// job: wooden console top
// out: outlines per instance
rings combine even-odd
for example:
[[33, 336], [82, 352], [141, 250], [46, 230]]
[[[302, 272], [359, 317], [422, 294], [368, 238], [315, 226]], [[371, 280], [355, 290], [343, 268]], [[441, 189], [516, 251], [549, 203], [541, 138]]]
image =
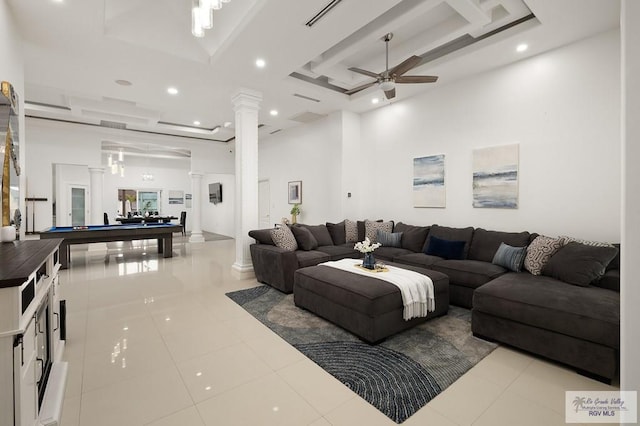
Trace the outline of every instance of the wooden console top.
[[49, 240], [32, 240], [8, 242], [0, 243], [0, 288], [15, 287], [22, 285], [28, 278], [57, 248], [62, 243], [62, 239], [51, 239]]

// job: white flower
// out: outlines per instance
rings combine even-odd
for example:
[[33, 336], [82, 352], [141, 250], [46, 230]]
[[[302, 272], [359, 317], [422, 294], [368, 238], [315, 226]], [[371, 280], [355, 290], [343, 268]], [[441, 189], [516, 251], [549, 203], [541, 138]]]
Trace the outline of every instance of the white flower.
[[362, 253], [370, 253], [374, 251], [376, 249], [382, 245], [379, 243], [371, 243], [370, 239], [367, 236], [364, 241], [361, 242], [357, 242], [354, 247], [354, 249]]

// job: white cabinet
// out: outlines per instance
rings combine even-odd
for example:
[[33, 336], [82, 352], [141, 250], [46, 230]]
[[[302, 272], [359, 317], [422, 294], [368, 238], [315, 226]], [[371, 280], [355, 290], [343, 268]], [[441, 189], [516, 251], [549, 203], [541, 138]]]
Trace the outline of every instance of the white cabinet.
[[[0, 244], [0, 426], [37, 426], [43, 424], [58, 425], [66, 376], [66, 363], [60, 363], [65, 342], [60, 339], [60, 331], [64, 317], [60, 311], [58, 272], [60, 268], [58, 251], [61, 240], [40, 241], [32, 240]], [[55, 376], [54, 385], [48, 379]]]

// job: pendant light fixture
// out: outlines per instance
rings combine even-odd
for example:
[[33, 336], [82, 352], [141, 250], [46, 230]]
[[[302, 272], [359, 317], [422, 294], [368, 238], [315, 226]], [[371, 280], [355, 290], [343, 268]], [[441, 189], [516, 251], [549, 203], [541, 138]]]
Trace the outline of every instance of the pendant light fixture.
[[230, 3], [231, 0], [192, 0], [192, 7], [191, 11], [192, 15], [192, 33], [194, 36], [199, 38], [204, 37], [205, 31], [203, 30], [213, 28], [213, 11], [222, 9], [223, 4]]

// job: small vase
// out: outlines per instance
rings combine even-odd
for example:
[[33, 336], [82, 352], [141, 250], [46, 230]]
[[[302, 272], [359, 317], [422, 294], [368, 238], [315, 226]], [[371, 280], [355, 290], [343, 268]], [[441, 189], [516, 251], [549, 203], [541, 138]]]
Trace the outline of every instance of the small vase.
[[292, 214], [292, 224], [296, 224], [297, 222], [297, 216], [296, 214]]
[[375, 259], [373, 255], [374, 254], [370, 252], [364, 254], [363, 264], [362, 266], [367, 269], [371, 269], [371, 270], [375, 269]]

